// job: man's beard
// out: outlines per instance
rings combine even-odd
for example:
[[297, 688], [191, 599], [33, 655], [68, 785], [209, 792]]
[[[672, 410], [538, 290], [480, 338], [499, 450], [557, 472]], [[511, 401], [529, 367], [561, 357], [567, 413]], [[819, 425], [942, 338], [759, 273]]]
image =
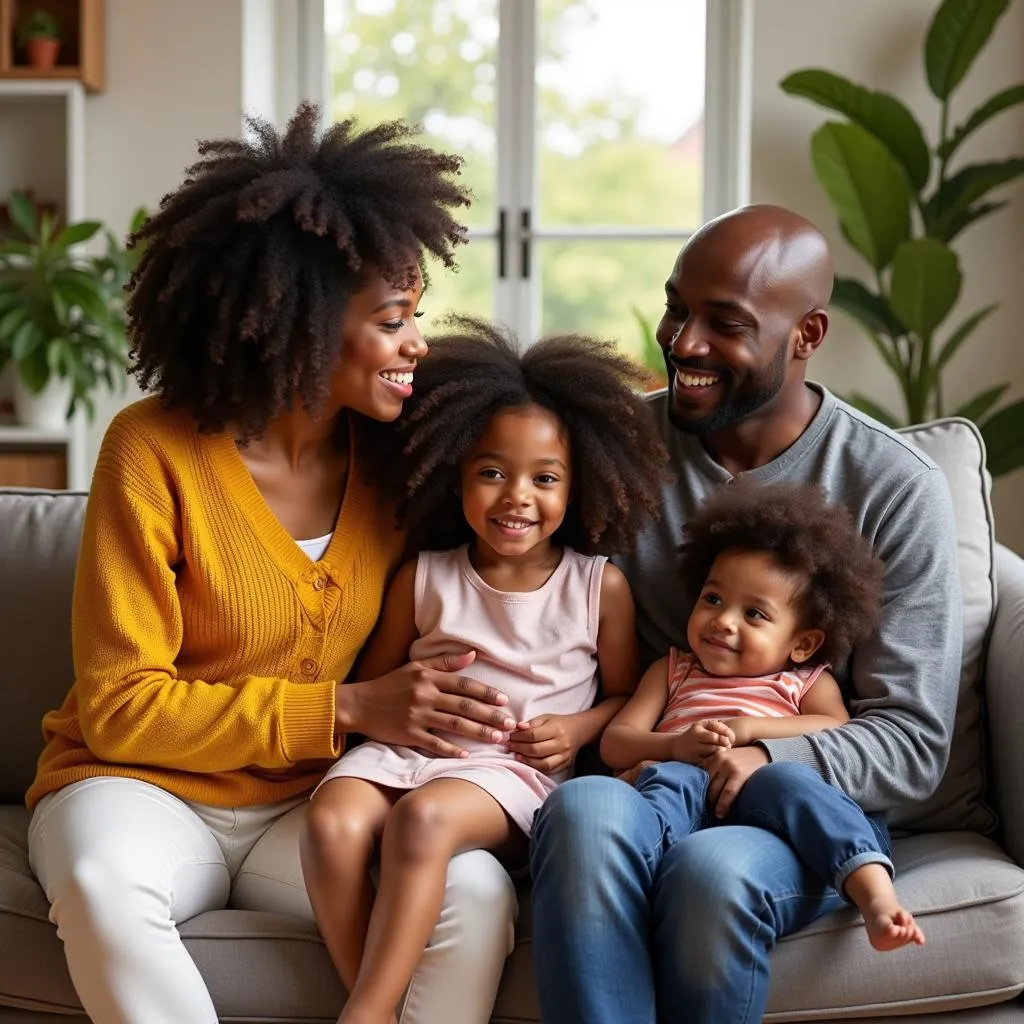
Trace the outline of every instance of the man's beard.
[[[699, 436], [710, 435], [741, 422], [775, 398], [784, 384], [788, 359], [788, 345], [780, 343], [770, 363], [760, 371], [756, 377], [749, 378], [735, 394], [726, 394], [718, 406], [702, 419], [690, 420], [676, 414], [674, 407], [674, 398], [671, 389], [669, 395], [669, 419], [678, 430]], [[673, 373], [678, 373], [679, 369], [673, 368]]]

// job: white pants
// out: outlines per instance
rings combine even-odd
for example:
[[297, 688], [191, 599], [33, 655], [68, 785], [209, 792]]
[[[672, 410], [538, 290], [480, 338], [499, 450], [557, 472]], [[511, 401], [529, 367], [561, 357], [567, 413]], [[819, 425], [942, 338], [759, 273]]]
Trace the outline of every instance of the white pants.
[[[51, 904], [50, 918], [63, 941], [72, 981], [92, 1024], [216, 1024], [217, 1015], [201, 975], [182, 942], [175, 924], [205, 911], [229, 906], [313, 918], [302, 876], [298, 840], [308, 802], [303, 796], [271, 806], [225, 809], [185, 802], [150, 784], [123, 778], [96, 778], [74, 784], [45, 797], [35, 809], [29, 832], [29, 860]], [[442, 915], [405, 996], [401, 1024], [484, 1024], [490, 1017], [504, 962], [512, 947], [516, 901], [512, 883], [501, 865], [485, 851], [472, 851], [451, 860]]]

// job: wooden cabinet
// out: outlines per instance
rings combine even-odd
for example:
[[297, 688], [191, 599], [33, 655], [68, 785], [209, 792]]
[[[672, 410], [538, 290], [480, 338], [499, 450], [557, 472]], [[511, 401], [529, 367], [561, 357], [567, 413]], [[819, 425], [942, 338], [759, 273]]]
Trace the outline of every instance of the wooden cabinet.
[[27, 487], [55, 489], [87, 489], [87, 483], [77, 471], [76, 465], [80, 460], [79, 439], [73, 429], [50, 431], [12, 425], [0, 425], [0, 486]]
[[[0, 0], [0, 79], [31, 80], [80, 80], [89, 91], [101, 91], [105, 88], [104, 51], [105, 30], [103, 0]], [[15, 45], [16, 34], [21, 23], [36, 10], [46, 10], [57, 20], [63, 37], [55, 68], [36, 69], [29, 66], [25, 56]]]

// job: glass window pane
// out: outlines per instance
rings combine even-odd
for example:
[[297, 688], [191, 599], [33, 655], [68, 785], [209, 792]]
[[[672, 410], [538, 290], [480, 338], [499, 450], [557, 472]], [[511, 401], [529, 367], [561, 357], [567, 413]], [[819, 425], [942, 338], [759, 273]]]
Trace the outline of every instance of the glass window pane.
[[541, 333], [545, 335], [561, 332], [584, 333], [615, 341], [620, 349], [659, 373], [663, 373], [662, 357], [655, 343], [647, 342], [640, 318], [652, 332], [661, 316], [665, 300], [664, 283], [670, 272], [681, 244], [678, 240], [654, 241], [632, 241], [596, 240], [581, 242], [544, 242], [539, 245], [541, 284]]
[[453, 313], [489, 317], [493, 316], [495, 280], [497, 275], [496, 244], [492, 239], [473, 238], [467, 245], [461, 246], [456, 250], [458, 269], [454, 271], [446, 270], [439, 262], [431, 261], [427, 263], [428, 283], [419, 308], [425, 313], [419, 322], [422, 332], [428, 336], [438, 330], [440, 320]]
[[539, 0], [537, 66], [536, 70], [540, 215], [542, 225], [616, 225], [691, 228], [701, 223], [705, 44], [705, 0]]
[[462, 176], [476, 198], [466, 217], [471, 224], [493, 228], [495, 221], [495, 188], [497, 97], [498, 0], [324, 0], [325, 56], [328, 80], [327, 110], [334, 121], [355, 115], [364, 126], [398, 117], [424, 126], [427, 143], [462, 155], [466, 161]]

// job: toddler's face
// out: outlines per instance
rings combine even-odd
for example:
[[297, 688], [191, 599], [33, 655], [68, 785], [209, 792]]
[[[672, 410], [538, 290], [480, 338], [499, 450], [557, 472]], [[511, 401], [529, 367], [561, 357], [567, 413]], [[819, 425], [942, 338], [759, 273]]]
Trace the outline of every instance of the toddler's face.
[[501, 556], [519, 557], [545, 543], [563, 521], [572, 486], [571, 453], [562, 425], [552, 413], [536, 406], [503, 410], [493, 417], [474, 445], [463, 465], [461, 480], [463, 511], [467, 521], [481, 542]]
[[820, 645], [824, 637], [821, 630], [802, 628], [796, 600], [799, 582], [768, 553], [730, 550], [721, 553], [715, 561], [688, 623], [687, 637], [691, 650], [711, 675], [749, 677], [773, 674], [796, 662], [805, 661]]

